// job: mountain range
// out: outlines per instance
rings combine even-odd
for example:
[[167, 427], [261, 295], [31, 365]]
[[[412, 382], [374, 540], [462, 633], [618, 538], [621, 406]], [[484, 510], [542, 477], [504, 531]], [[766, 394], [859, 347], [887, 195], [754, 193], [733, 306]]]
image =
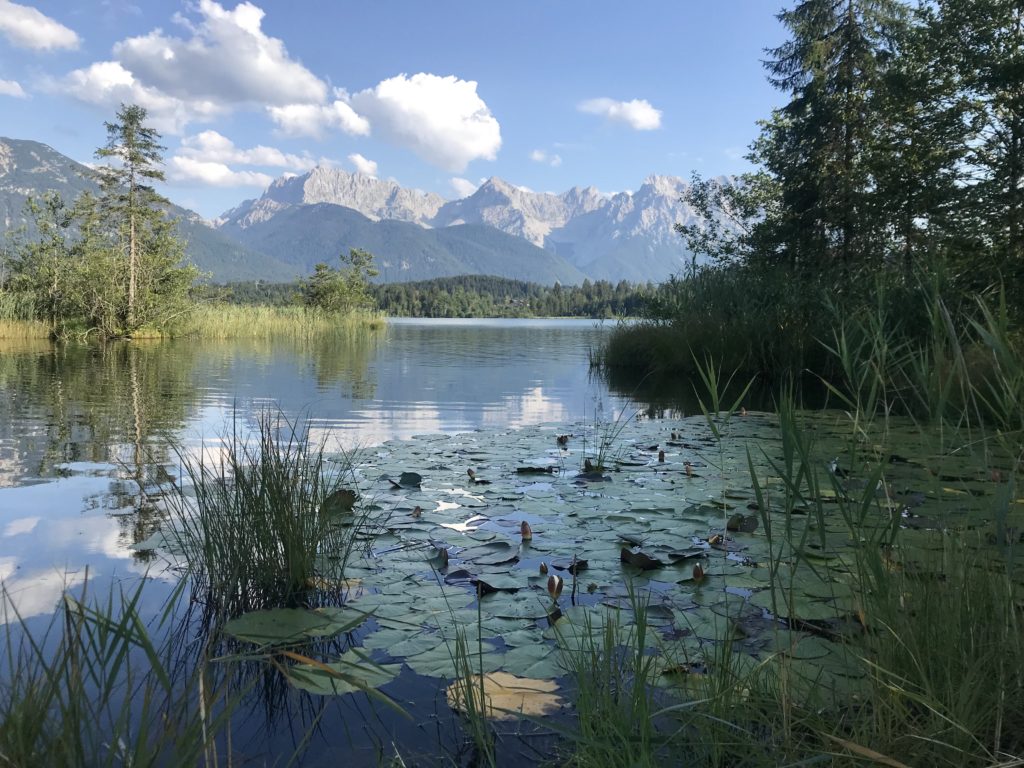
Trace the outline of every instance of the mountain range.
[[[485, 181], [471, 196], [449, 202], [437, 194], [404, 188], [395, 182], [321, 165], [301, 175], [288, 175], [275, 180], [258, 199], [247, 200], [210, 222], [190, 211], [174, 206], [190, 259], [215, 281], [254, 279], [285, 281], [309, 274], [317, 262], [332, 263], [352, 246], [373, 252], [381, 281], [394, 282], [464, 274], [489, 274], [543, 283], [578, 283], [585, 279], [659, 281], [683, 270], [691, 260], [673, 226], [693, 219], [693, 211], [680, 201], [688, 183], [672, 176], [649, 176], [636, 191], [605, 195], [593, 187], [575, 187], [561, 194], [531, 191], [495, 177]], [[0, 234], [23, 225], [25, 200], [52, 188], [69, 199], [97, 187], [95, 171], [38, 142], [0, 138]]]

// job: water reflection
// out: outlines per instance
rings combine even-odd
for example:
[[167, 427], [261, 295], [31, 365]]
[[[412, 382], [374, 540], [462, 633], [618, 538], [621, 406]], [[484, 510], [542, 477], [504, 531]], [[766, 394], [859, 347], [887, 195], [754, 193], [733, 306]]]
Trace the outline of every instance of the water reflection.
[[303, 341], [134, 342], [96, 345], [0, 340], [0, 577], [28, 614], [49, 612], [64, 585], [76, 584], [87, 565], [92, 580], [157, 572], [167, 564], [129, 547], [148, 538], [165, 518], [161, 495], [175, 480], [179, 465], [176, 446], [188, 452], [214, 451], [235, 420], [244, 430], [263, 407], [280, 408], [286, 418], [307, 420], [313, 437], [347, 449], [425, 434], [601, 418], [616, 414], [623, 403], [588, 373], [588, 354], [608, 330], [587, 321], [395, 321], [385, 331], [349, 333]]

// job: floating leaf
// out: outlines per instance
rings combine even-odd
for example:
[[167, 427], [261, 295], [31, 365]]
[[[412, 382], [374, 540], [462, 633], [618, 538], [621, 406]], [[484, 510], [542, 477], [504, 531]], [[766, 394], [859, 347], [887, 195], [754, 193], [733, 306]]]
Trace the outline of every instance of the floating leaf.
[[657, 559], [650, 556], [643, 552], [634, 552], [626, 547], [622, 547], [620, 551], [620, 560], [625, 563], [632, 565], [643, 570], [653, 570], [661, 567], [665, 564]]
[[370, 615], [348, 608], [326, 608], [316, 609], [280, 608], [248, 612], [227, 622], [224, 627], [224, 632], [238, 639], [262, 646], [275, 646], [299, 643], [315, 637], [326, 637], [353, 630]]
[[467, 699], [475, 701], [475, 708], [488, 718], [500, 720], [514, 719], [518, 716], [542, 716], [560, 708], [564, 701], [553, 692], [559, 690], [555, 681], [519, 677], [505, 672], [494, 672], [481, 676], [475, 675], [455, 681], [447, 688], [447, 701], [454, 711], [465, 712]]
[[759, 522], [757, 516], [735, 513], [728, 519], [726, 527], [728, 531], [752, 533], [758, 528]]
[[[378, 665], [368, 660], [365, 655], [354, 649], [344, 652], [335, 662], [322, 663], [309, 658], [286, 667], [286, 676], [295, 687], [316, 695], [339, 695], [375, 689], [393, 680], [401, 669], [401, 664]], [[294, 659], [303, 659], [298, 654], [289, 656]]]
[[420, 489], [422, 482], [422, 476], [414, 472], [402, 472], [397, 482], [391, 478], [387, 478], [392, 485], [393, 488], [398, 489], [404, 488], [409, 489]]
[[667, 557], [675, 562], [696, 558], [702, 558], [707, 556], [707, 551], [703, 548], [698, 547], [685, 550], [671, 551], [667, 552]]

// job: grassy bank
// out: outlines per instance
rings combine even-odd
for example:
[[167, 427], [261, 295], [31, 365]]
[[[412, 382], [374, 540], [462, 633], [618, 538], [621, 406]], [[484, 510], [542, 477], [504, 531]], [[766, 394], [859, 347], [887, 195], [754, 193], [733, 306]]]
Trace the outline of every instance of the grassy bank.
[[[359, 330], [376, 330], [385, 327], [386, 319], [383, 313], [363, 310], [340, 314], [323, 312], [300, 307], [243, 306], [227, 304], [203, 304], [197, 306], [186, 316], [165, 330], [141, 328], [132, 338], [145, 339], [161, 338], [228, 339], [266, 339], [281, 338], [306, 339]], [[53, 335], [52, 328], [45, 323], [28, 318], [25, 314], [12, 312], [6, 318], [0, 313], [0, 339], [46, 339]], [[93, 335], [82, 329], [79, 337], [86, 339]]]
[[[1019, 312], [1009, 306], [997, 287], [982, 294], [963, 294], [938, 275], [921, 274], [913, 278], [894, 280], [891, 276], [840, 288], [816, 279], [797, 279], [785, 270], [757, 270], [738, 266], [700, 270], [695, 276], [668, 281], [648, 302], [644, 321], [615, 329], [596, 361], [615, 376], [694, 374], [708, 360], [745, 378], [754, 376], [771, 385], [810, 373], [835, 385], [853, 386], [870, 371], [857, 367], [865, 361], [886, 378], [886, 386], [895, 391], [920, 386], [928, 375], [926, 368], [956, 371], [959, 377], [948, 383], [958, 393], [970, 388], [963, 375], [969, 367], [978, 379], [997, 374], [998, 360], [988, 353], [983, 329], [990, 321], [997, 322], [1005, 354], [1020, 355], [1024, 342]], [[918, 395], [906, 399], [925, 405]]]
[[323, 312], [302, 307], [243, 306], [226, 304], [205, 304], [199, 306], [181, 323], [172, 329], [170, 335], [176, 337], [219, 339], [246, 338], [308, 338], [340, 332], [383, 328], [386, 322], [385, 316], [377, 311], [361, 310], [340, 314]]

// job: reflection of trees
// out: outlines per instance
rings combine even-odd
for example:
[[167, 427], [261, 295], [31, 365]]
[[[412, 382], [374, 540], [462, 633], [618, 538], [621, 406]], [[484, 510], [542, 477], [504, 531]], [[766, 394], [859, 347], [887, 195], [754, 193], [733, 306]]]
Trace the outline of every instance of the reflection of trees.
[[368, 330], [362, 327], [342, 327], [335, 333], [322, 335], [307, 341], [308, 353], [313, 361], [317, 384], [321, 389], [337, 384], [347, 386], [350, 396], [354, 399], [373, 398], [376, 382], [369, 370], [369, 364], [384, 334], [380, 331]]
[[69, 344], [3, 344], [0, 348], [0, 393], [4, 402], [0, 416], [0, 439], [5, 459], [0, 469], [0, 484], [12, 484], [23, 478], [44, 478], [62, 475], [61, 465], [71, 462], [113, 463], [121, 468], [102, 504], [112, 510], [135, 510], [117, 517], [126, 545], [145, 539], [157, 526], [160, 516], [152, 491], [169, 480], [165, 467], [169, 457], [167, 434], [180, 429], [196, 397], [192, 379], [194, 354], [192, 346], [154, 343], [124, 342], [95, 345]]

